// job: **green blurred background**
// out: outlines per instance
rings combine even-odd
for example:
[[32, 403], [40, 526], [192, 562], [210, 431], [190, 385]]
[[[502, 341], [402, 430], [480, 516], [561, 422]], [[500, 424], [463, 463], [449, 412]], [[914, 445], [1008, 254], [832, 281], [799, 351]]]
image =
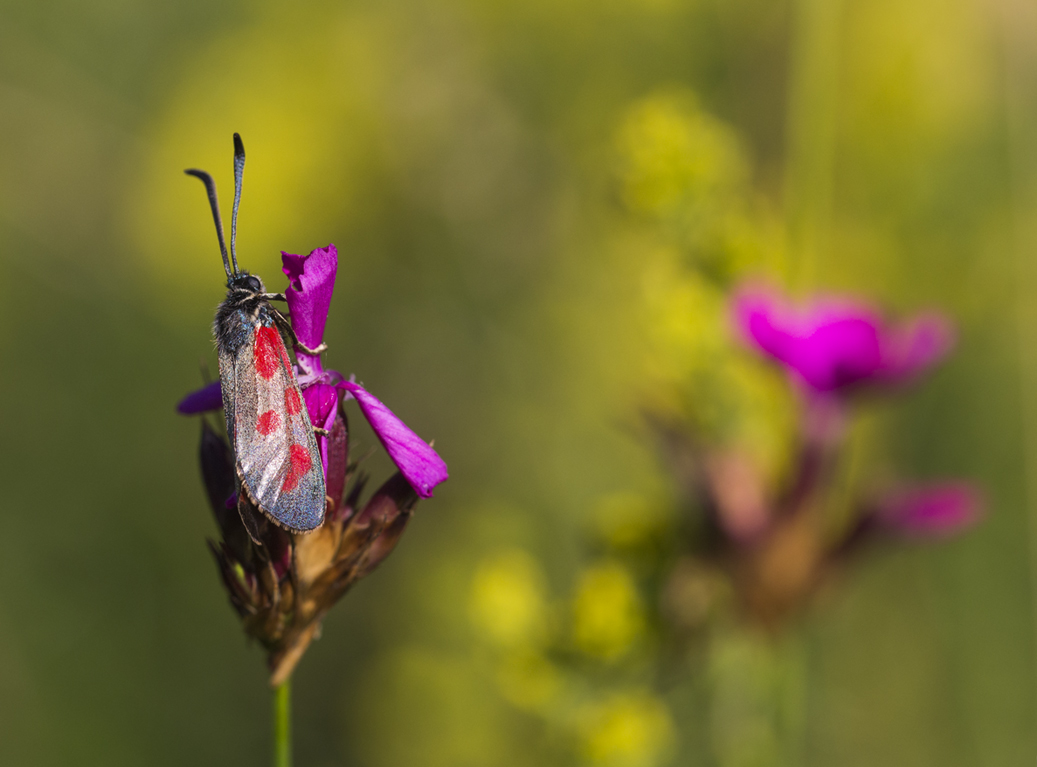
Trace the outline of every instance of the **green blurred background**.
[[[876, 409], [862, 428], [871, 462], [907, 476], [965, 475], [986, 487], [990, 515], [974, 532], [943, 546], [902, 548], [862, 563], [797, 628], [805, 765], [1010, 765], [1037, 759], [1037, 675], [1025, 449], [1036, 332], [1030, 309], [1037, 128], [1037, 21], [1027, 4], [1008, 0], [526, 0], [412, 0], [276, 3], [0, 2], [0, 264], [6, 320], [0, 328], [3, 519], [0, 572], [0, 763], [14, 765], [264, 764], [268, 758], [269, 704], [261, 652], [245, 643], [203, 541], [214, 532], [196, 469], [197, 422], [175, 415], [174, 403], [200, 382], [199, 359], [214, 367], [209, 325], [224, 280], [203, 192], [183, 168], [208, 168], [229, 202], [232, 131], [240, 131], [249, 150], [238, 247], [243, 265], [279, 286], [279, 255], [336, 243], [341, 263], [327, 331], [328, 365], [360, 379], [446, 457], [452, 477], [419, 511], [395, 554], [338, 605], [294, 677], [297, 764], [318, 766], [772, 764], [766, 757], [724, 757], [705, 680], [690, 666], [671, 684], [584, 689], [545, 717], [535, 704], [557, 683], [536, 657], [509, 677], [494, 648], [517, 633], [530, 642], [567, 599], [600, 592], [621, 604], [626, 580], [588, 555], [587, 526], [625, 499], [666, 497], [671, 486], [637, 417], [644, 402], [669, 400], [719, 333], [723, 288], [746, 274], [767, 273], [800, 291], [821, 287], [862, 292], [898, 309], [942, 305], [960, 325], [958, 354], [906, 400]], [[716, 660], [753, 679], [753, 651], [735, 643]], [[737, 433], [769, 450], [750, 424]], [[642, 630], [631, 617], [617, 641]], [[702, 188], [679, 176], [683, 161]]]

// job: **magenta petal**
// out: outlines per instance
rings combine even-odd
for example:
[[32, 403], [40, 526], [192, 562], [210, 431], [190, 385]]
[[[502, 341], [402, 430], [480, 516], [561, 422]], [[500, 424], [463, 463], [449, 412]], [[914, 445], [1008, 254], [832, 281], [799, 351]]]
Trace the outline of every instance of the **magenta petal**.
[[178, 413], [187, 415], [222, 409], [223, 405], [220, 380], [217, 380], [189, 394], [178, 403], [177, 408]]
[[789, 364], [809, 386], [819, 391], [830, 392], [844, 389], [873, 377], [881, 362], [878, 328], [866, 319], [858, 317], [844, 317], [820, 325], [805, 337], [796, 339]]
[[880, 505], [878, 519], [887, 528], [911, 537], [939, 537], [952, 535], [974, 524], [983, 514], [984, 505], [981, 493], [971, 484], [959, 481], [917, 486], [894, 492], [885, 498]]
[[[283, 271], [289, 279], [289, 286], [285, 291], [292, 327], [301, 343], [310, 348], [317, 348], [323, 341], [323, 336], [337, 271], [337, 249], [332, 243], [325, 248], [319, 248], [304, 256], [290, 254], [282, 251]], [[312, 371], [319, 370], [319, 356], [299, 354], [300, 362]]]
[[732, 311], [735, 327], [746, 342], [768, 355], [782, 362], [787, 362], [793, 337], [786, 329], [792, 322], [787, 309], [775, 294], [763, 288], [749, 287], [738, 291], [732, 301]]
[[909, 380], [940, 361], [953, 347], [955, 339], [954, 327], [946, 317], [937, 313], [926, 313], [918, 316], [913, 320], [887, 332], [883, 345], [883, 372], [886, 379], [892, 382], [900, 382]]
[[355, 396], [361, 410], [389, 455], [404, 477], [420, 497], [431, 498], [433, 489], [448, 478], [447, 466], [435, 450], [412, 431], [381, 402], [356, 383], [345, 381], [337, 385]]
[[[330, 432], [334, 424], [339, 396], [338, 390], [335, 386], [326, 384], [316, 384], [303, 389], [303, 397], [312, 425]], [[328, 461], [328, 437], [317, 433], [317, 441], [321, 456], [325, 477], [327, 477]]]

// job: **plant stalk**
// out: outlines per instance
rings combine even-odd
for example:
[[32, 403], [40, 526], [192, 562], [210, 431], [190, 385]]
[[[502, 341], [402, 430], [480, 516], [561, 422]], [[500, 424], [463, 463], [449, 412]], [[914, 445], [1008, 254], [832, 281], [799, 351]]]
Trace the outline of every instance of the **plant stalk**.
[[290, 677], [273, 689], [273, 767], [291, 767], [292, 762], [291, 745], [291, 708], [290, 704], [291, 692], [291, 681]]

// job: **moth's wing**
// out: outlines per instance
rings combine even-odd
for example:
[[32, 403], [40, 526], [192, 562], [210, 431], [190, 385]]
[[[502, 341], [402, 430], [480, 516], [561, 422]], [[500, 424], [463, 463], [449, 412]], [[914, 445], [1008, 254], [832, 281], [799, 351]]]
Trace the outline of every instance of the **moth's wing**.
[[236, 377], [235, 356], [227, 353], [220, 353], [218, 358], [220, 374], [222, 398], [228, 438], [231, 444], [235, 444], [235, 403]]
[[244, 489], [260, 509], [279, 525], [294, 531], [310, 531], [323, 523], [326, 499], [325, 480], [316, 440], [286, 348], [277, 329], [272, 324], [257, 324], [248, 341], [241, 346], [233, 362], [234, 441], [238, 472]]

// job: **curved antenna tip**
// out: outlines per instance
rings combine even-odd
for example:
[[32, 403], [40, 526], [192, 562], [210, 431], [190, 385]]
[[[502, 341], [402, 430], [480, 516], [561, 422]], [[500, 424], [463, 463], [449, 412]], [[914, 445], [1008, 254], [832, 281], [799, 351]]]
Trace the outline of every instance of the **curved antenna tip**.
[[233, 135], [234, 149], [234, 173], [235, 187], [231, 231], [231, 246], [230, 250], [231, 260], [235, 273], [239, 272], [236, 257], [236, 235], [238, 211], [240, 202], [245, 161], [245, 153], [240, 135], [236, 131]]
[[[204, 171], [196, 169], [186, 169], [185, 174], [193, 176], [201, 180], [205, 186], [217, 233], [222, 258], [229, 283], [232, 277], [232, 273], [228, 259], [224, 238], [222, 223], [219, 211], [218, 200], [215, 187], [215, 183], [210, 174]], [[236, 267], [233, 274], [237, 274]]]

